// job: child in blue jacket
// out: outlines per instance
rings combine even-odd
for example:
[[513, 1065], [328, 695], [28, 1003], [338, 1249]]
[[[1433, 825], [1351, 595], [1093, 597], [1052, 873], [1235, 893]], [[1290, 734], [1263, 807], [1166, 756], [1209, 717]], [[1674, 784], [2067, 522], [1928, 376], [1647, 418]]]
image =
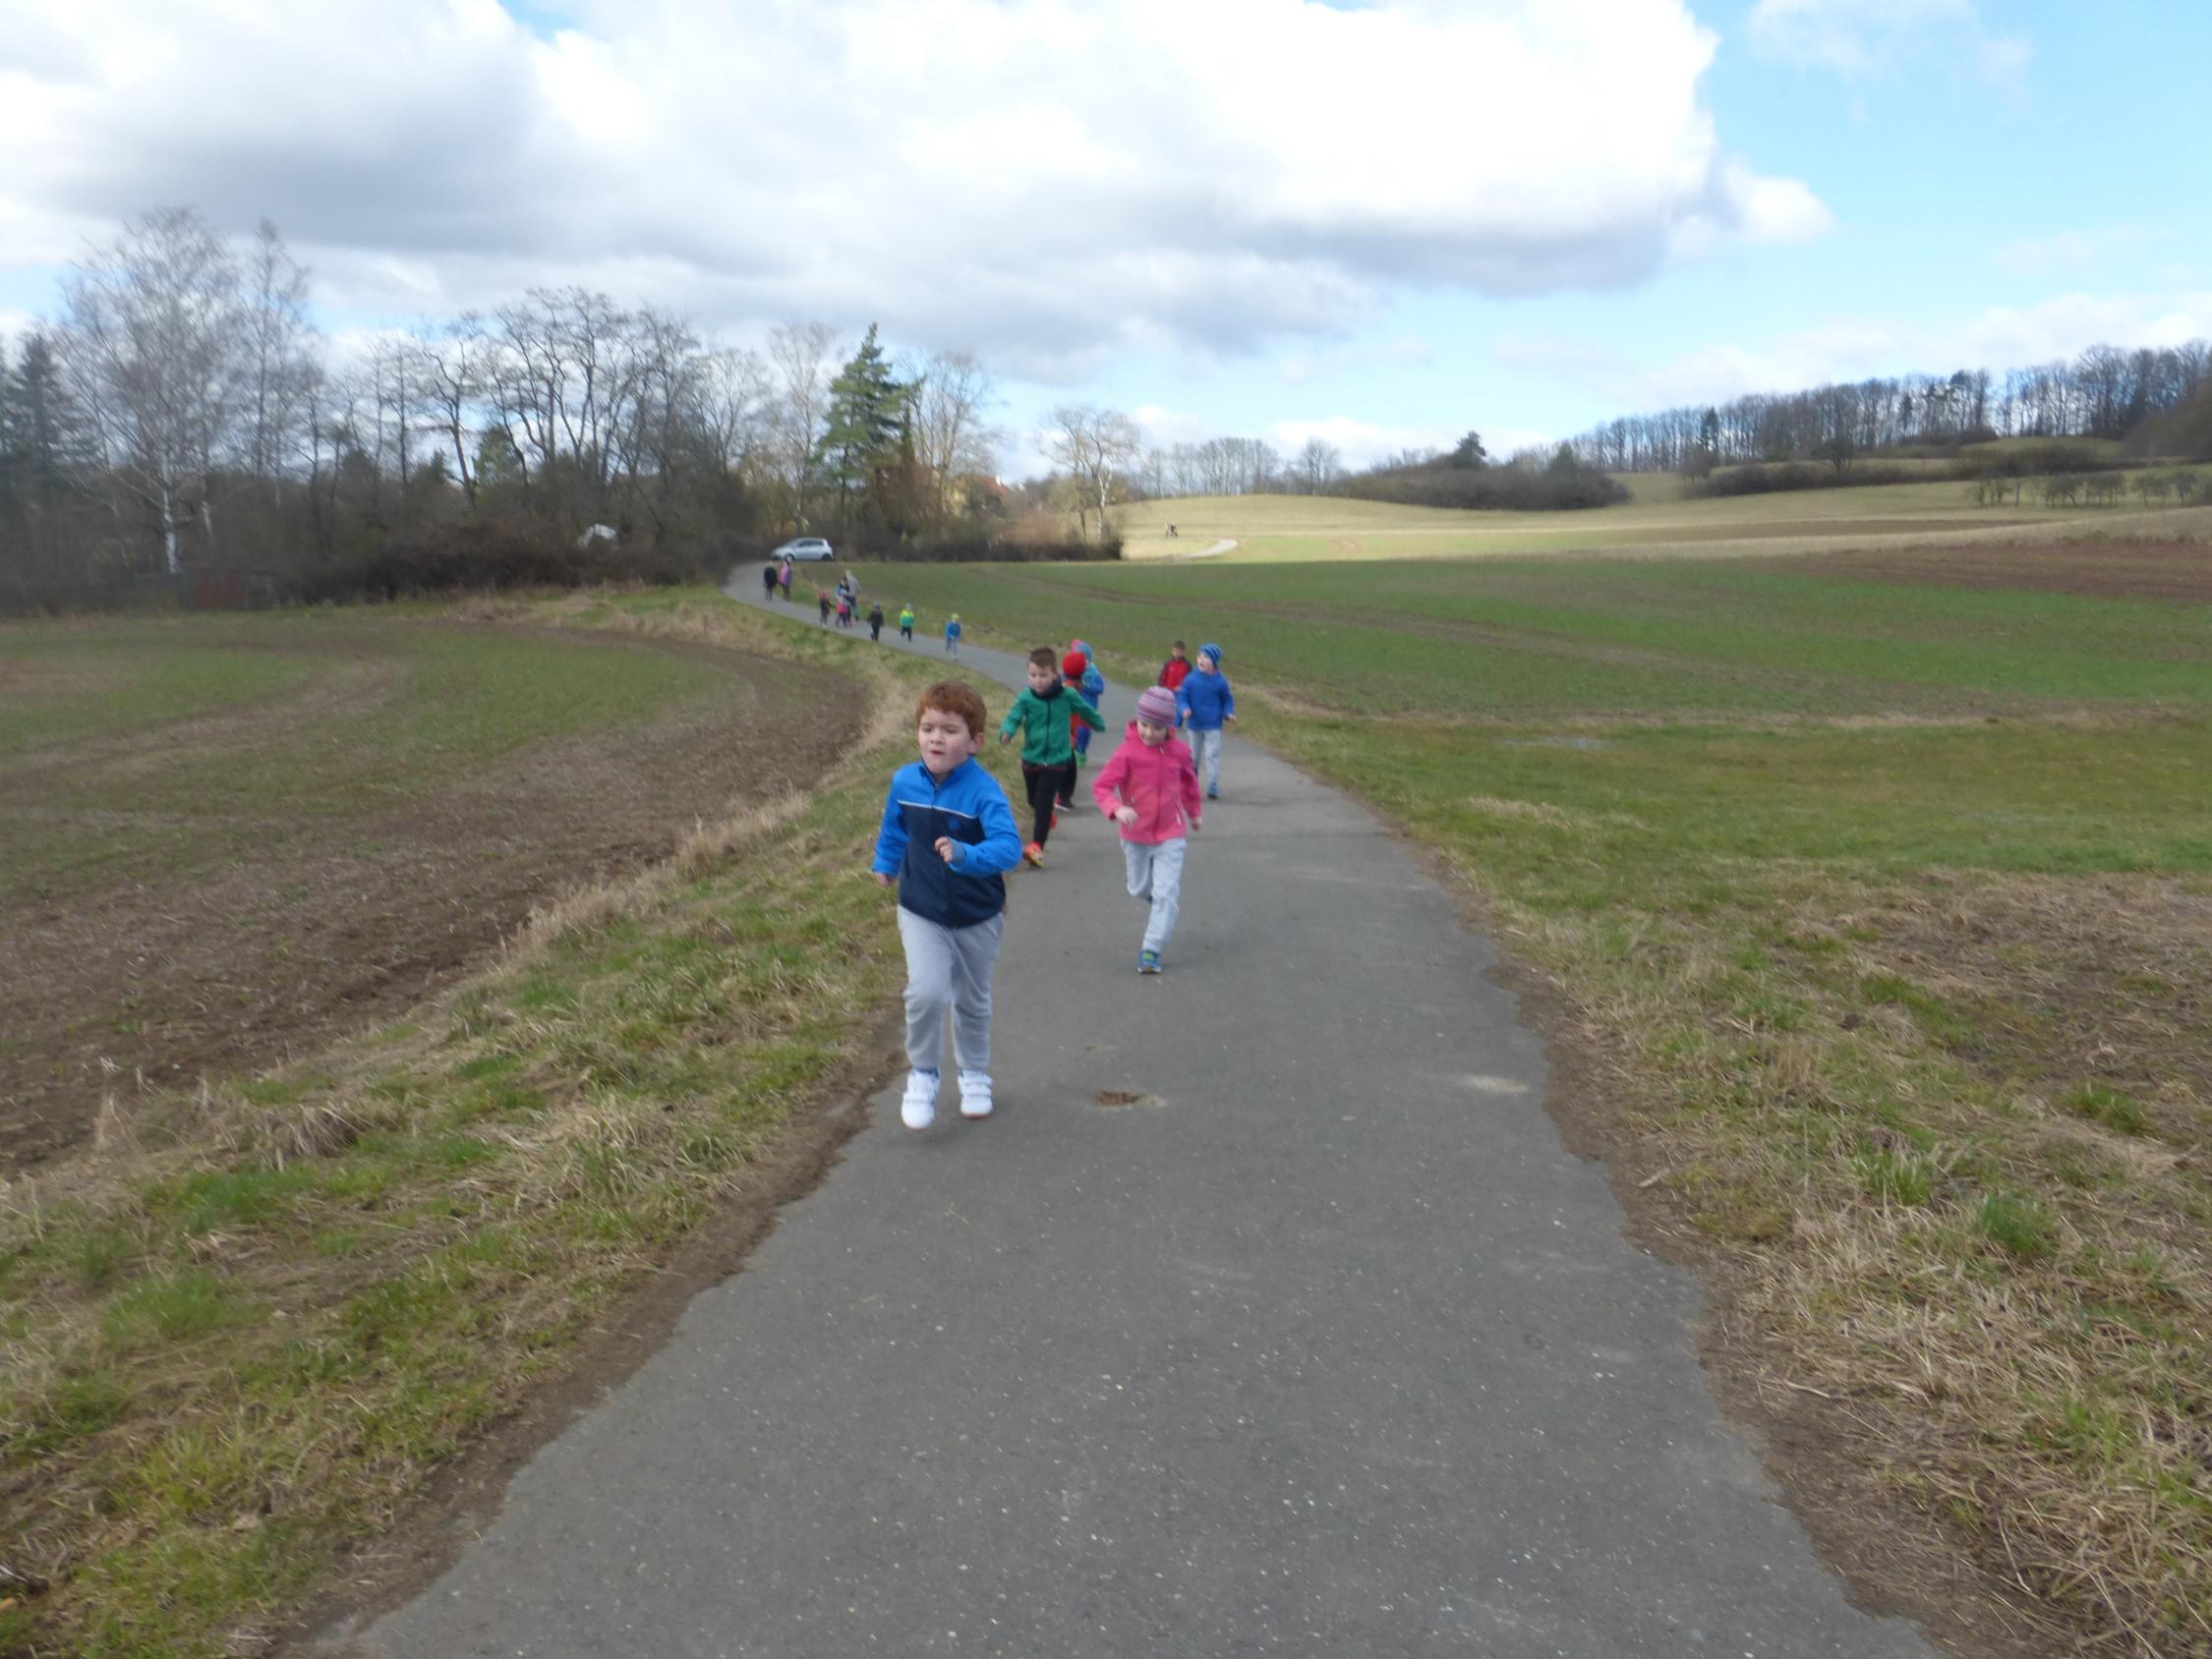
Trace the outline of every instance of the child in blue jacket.
[[899, 921], [908, 973], [905, 991], [906, 1049], [910, 1069], [902, 1104], [902, 1118], [907, 1129], [925, 1130], [934, 1119], [948, 1010], [953, 1016], [955, 1054], [960, 1069], [960, 1111], [965, 1119], [984, 1119], [993, 1110], [990, 1063], [991, 983], [1004, 926], [1005, 875], [1021, 858], [1021, 843], [1008, 798], [995, 777], [973, 760], [988, 717], [980, 694], [962, 682], [942, 682], [924, 691], [915, 710], [919, 761], [899, 769], [889, 788], [872, 866], [878, 885], [899, 887]]
[[1232, 688], [1221, 668], [1221, 646], [1206, 642], [1199, 649], [1194, 671], [1185, 677], [1176, 691], [1179, 719], [1184, 735], [1202, 776], [1208, 800], [1219, 796], [1223, 728], [1237, 719]]

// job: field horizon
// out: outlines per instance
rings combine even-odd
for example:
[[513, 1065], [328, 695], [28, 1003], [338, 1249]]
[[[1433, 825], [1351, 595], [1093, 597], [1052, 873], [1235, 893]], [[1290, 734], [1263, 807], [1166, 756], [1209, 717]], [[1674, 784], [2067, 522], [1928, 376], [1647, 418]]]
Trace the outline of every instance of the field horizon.
[[1238, 545], [1217, 557], [1232, 562], [1603, 554], [1680, 557], [1708, 553], [1740, 555], [1918, 547], [1949, 542], [1971, 544], [2145, 537], [2194, 541], [2212, 540], [2212, 507], [2046, 507], [2034, 502], [2000, 507], [1974, 505], [1958, 481], [1868, 486], [1730, 497], [1683, 498], [1672, 475], [1633, 475], [1645, 485], [1644, 496], [1613, 507], [1543, 513], [1421, 507], [1338, 497], [1260, 494], [1176, 497], [1128, 503], [1115, 510], [1128, 562], [1188, 560], [1220, 539]]

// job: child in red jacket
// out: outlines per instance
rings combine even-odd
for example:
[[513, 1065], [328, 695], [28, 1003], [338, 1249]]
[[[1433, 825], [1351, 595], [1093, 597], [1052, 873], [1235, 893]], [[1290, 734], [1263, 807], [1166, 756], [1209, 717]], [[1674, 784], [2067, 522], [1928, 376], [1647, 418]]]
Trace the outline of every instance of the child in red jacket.
[[1092, 784], [1093, 800], [1120, 827], [1130, 894], [1151, 904], [1138, 958], [1139, 974], [1157, 974], [1177, 918], [1188, 832], [1199, 830], [1202, 808], [1198, 782], [1190, 750], [1174, 735], [1177, 715], [1174, 694], [1155, 686], [1138, 697], [1136, 715], [1118, 750]]

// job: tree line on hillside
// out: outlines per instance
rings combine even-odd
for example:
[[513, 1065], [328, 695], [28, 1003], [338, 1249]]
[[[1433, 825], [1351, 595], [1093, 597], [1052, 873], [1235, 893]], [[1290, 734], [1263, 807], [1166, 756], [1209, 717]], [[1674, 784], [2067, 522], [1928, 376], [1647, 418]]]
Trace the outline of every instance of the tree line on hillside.
[[953, 350], [902, 367], [870, 329], [849, 355], [824, 323], [779, 326], [761, 351], [713, 344], [677, 315], [581, 288], [536, 289], [493, 311], [377, 335], [354, 353], [338, 354], [309, 321], [309, 276], [268, 223], [240, 251], [188, 207], [146, 213], [81, 259], [64, 282], [60, 315], [0, 355], [0, 608], [109, 604], [211, 571], [249, 574], [278, 597], [344, 598], [454, 585], [692, 575], [803, 528], [871, 553], [1096, 556], [1114, 544], [1063, 547], [1063, 521], [1008, 491], [995, 478], [994, 380], [972, 354]]
[[1222, 437], [1140, 450], [1133, 425], [1130, 430], [1131, 469], [1123, 485], [1132, 499], [1192, 495], [1328, 494], [1421, 505], [1530, 511], [1568, 510], [1626, 501], [1628, 491], [1566, 446], [1520, 451], [1500, 463], [1491, 461], [1479, 434], [1470, 430], [1451, 450], [1408, 448], [1363, 469], [1349, 470], [1338, 447], [1315, 435], [1289, 457], [1262, 439]]
[[[1803, 487], [1848, 474], [1854, 457], [1869, 454], [1955, 454], [1961, 447], [2004, 439], [2117, 440], [2127, 455], [2212, 459], [2212, 346], [2196, 341], [2171, 348], [2126, 350], [2098, 344], [2073, 359], [1993, 373], [1985, 369], [1834, 383], [1790, 393], [1754, 394], [1708, 406], [1690, 405], [1615, 419], [1569, 440], [1586, 464], [1614, 472], [1682, 472], [1697, 480], [1721, 468], [1796, 462], [1827, 463], [1834, 478], [1808, 474], [1801, 483], [1764, 487]], [[2079, 449], [2054, 452], [2079, 462]]]

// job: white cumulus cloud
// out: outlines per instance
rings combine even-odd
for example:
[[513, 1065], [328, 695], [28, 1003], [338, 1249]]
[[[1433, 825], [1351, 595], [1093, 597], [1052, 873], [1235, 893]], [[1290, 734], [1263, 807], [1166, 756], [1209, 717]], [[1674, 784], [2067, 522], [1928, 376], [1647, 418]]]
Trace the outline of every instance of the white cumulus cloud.
[[1826, 229], [1829, 214], [1803, 181], [1765, 176], [1726, 149], [1700, 92], [1716, 44], [1680, 0], [1392, 0], [1347, 10], [1297, 0], [584, 0], [540, 33], [490, 0], [326, 0], [308, 8], [230, 0], [1, 0], [0, 264], [50, 265], [144, 207], [181, 201], [241, 232], [266, 213], [310, 260], [334, 307], [400, 316], [497, 303], [530, 284], [588, 283], [735, 328], [808, 315], [885, 329], [919, 346], [971, 344], [1015, 373], [1069, 380], [1127, 346], [1247, 349], [1273, 338], [1343, 335], [1392, 290], [1426, 285], [1501, 296], [1630, 285], [1716, 243], [1797, 239]]
[[1747, 27], [1754, 44], [1772, 56], [1855, 77], [1871, 76], [1929, 48], [1962, 51], [1971, 67], [1990, 83], [2015, 89], [2033, 64], [2033, 46], [2024, 36], [1997, 32], [1983, 22], [1974, 0], [1757, 0]]

